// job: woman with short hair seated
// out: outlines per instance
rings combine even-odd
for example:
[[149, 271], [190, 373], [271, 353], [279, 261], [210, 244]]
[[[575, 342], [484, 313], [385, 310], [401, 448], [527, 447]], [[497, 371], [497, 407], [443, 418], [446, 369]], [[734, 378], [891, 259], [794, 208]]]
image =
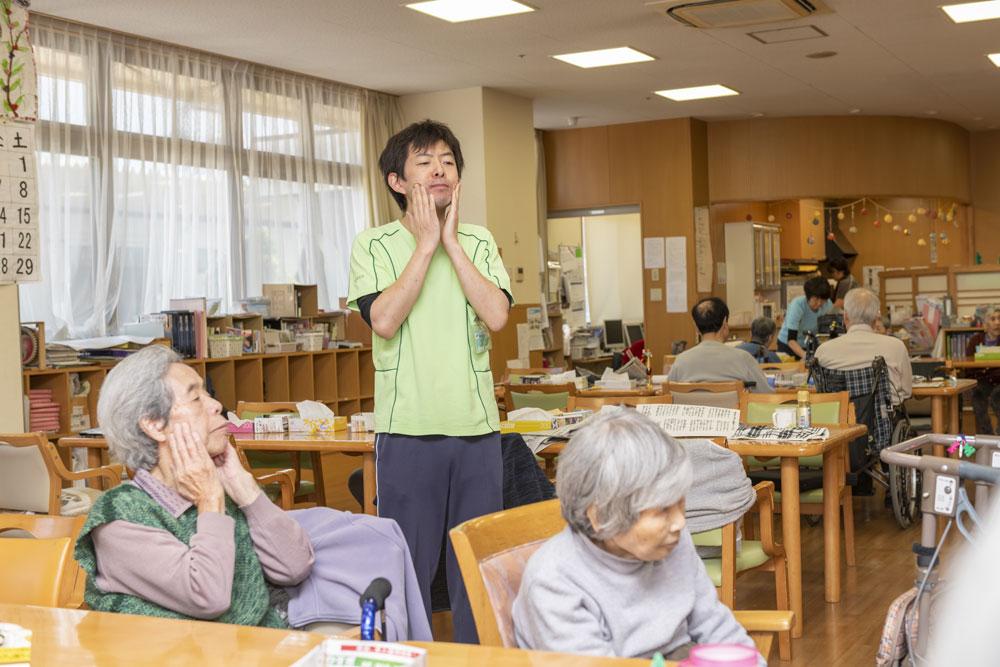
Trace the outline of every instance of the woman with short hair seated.
[[755, 645], [727, 608], [721, 603], [685, 527], [685, 496], [691, 486], [692, 468], [682, 445], [634, 410], [604, 410], [576, 431], [559, 460], [556, 488], [567, 527], [540, 547], [528, 561], [512, 611], [517, 644], [523, 648], [623, 657], [649, 657], [659, 652], [671, 659], [682, 659], [694, 644], [711, 643]]
[[133, 481], [106, 491], [95, 504], [78, 540], [74, 555], [88, 575], [85, 601], [92, 609], [171, 618], [192, 618], [255, 626], [288, 627], [279, 609], [270, 602], [268, 582], [280, 586], [296, 585], [308, 576], [315, 558], [308, 537], [298, 523], [271, 502], [243, 466], [228, 439], [227, 424], [219, 403], [207, 393], [201, 377], [171, 349], [155, 344], [123, 360], [109, 372], [101, 388], [97, 414], [112, 455], [135, 472]]

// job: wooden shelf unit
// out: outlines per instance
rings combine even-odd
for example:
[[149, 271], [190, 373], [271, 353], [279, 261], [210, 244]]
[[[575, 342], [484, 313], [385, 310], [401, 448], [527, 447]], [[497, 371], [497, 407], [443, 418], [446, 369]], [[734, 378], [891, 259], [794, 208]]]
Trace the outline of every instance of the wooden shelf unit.
[[[193, 368], [201, 377], [210, 379], [216, 397], [226, 410], [235, 410], [238, 401], [286, 401], [317, 400], [327, 405], [338, 415], [349, 416], [357, 411], [374, 411], [374, 369], [371, 348], [363, 348], [265, 354], [213, 359], [187, 359], [183, 362]], [[51, 389], [54, 402], [60, 406], [59, 431], [49, 435], [56, 437], [77, 435], [71, 428], [71, 409], [72, 387], [70, 375], [76, 373], [92, 387], [86, 402], [92, 426], [98, 426], [97, 405], [100, 389], [107, 373], [114, 363], [71, 367], [22, 370], [23, 392], [33, 389]]]

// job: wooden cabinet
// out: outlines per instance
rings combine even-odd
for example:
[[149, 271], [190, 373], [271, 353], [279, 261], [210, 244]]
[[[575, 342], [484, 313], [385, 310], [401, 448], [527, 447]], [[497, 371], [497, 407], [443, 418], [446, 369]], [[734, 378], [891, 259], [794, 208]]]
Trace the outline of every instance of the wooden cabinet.
[[781, 225], [781, 259], [821, 261], [825, 258], [825, 234], [823, 204], [821, 199], [799, 199], [776, 202], [768, 204], [768, 213], [775, 217], [774, 223]]
[[725, 223], [726, 271], [726, 301], [730, 311], [730, 324], [735, 327], [748, 326], [760, 309], [761, 303], [777, 303], [780, 299], [780, 286], [781, 228], [776, 225], [751, 222]]
[[[371, 348], [357, 348], [258, 355], [211, 359], [189, 359], [183, 361], [203, 377], [209, 379], [216, 397], [226, 410], [235, 410], [238, 401], [290, 401], [315, 400], [324, 403], [338, 415], [350, 415], [358, 411], [374, 411], [374, 368]], [[24, 393], [34, 389], [52, 389], [52, 399], [60, 408], [58, 432], [49, 435], [56, 437], [74, 435], [78, 429], [72, 428], [73, 392], [72, 374], [77, 374], [80, 380], [89, 383], [90, 391], [85, 400], [91, 426], [97, 426], [97, 404], [100, 388], [113, 363], [102, 365], [23, 370], [22, 376]]]

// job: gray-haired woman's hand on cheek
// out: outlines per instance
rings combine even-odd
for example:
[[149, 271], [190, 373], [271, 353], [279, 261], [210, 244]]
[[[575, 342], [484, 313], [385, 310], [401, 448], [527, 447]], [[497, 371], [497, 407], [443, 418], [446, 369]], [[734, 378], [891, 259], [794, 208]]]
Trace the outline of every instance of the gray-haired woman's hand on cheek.
[[199, 513], [208, 511], [224, 513], [224, 490], [215, 464], [209, 454], [199, 434], [195, 433], [187, 423], [180, 423], [168, 435], [168, 441], [176, 487], [179, 493], [197, 506]]
[[223, 454], [215, 458], [219, 477], [225, 491], [240, 508], [245, 507], [253, 503], [261, 493], [260, 488], [254, 478], [240, 463], [238, 455], [233, 446], [229, 444]]

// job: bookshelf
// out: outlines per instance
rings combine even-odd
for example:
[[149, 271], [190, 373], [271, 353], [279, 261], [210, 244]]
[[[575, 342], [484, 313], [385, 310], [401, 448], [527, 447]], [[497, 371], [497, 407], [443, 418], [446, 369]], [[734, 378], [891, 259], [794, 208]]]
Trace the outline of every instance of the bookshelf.
[[943, 329], [944, 333], [944, 354], [946, 359], [964, 358], [966, 346], [970, 338], [975, 334], [983, 331], [982, 327], [947, 327]]
[[[226, 410], [235, 410], [238, 401], [287, 401], [316, 400], [325, 404], [339, 415], [349, 415], [355, 412], [374, 410], [374, 368], [371, 348], [362, 348], [247, 355], [235, 357], [182, 360], [204, 378], [210, 379], [217, 398]], [[97, 404], [100, 388], [113, 363], [103, 363], [99, 365], [22, 370], [22, 378], [24, 394], [33, 389], [50, 389], [53, 400], [59, 407], [59, 431], [48, 435], [53, 438], [76, 435], [72, 427], [72, 373], [90, 383], [90, 392], [85, 400], [92, 427], [97, 425]]]

